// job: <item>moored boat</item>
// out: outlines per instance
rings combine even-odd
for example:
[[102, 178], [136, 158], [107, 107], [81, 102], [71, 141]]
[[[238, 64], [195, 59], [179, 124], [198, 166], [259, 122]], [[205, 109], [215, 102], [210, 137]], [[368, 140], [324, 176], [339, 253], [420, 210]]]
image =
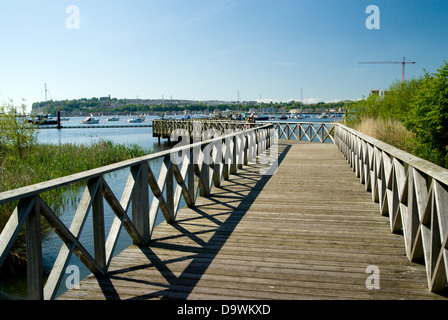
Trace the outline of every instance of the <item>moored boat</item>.
[[113, 116], [107, 119], [107, 121], [119, 121], [120, 119], [117, 115], [115, 116]]
[[99, 120], [94, 118], [91, 116], [89, 117], [88, 117], [84, 120], [81, 122], [84, 124], [98, 124], [99, 122]]
[[145, 119], [145, 117], [144, 117], [141, 115], [137, 117], [133, 117], [129, 119], [128, 118], [128, 123], [140, 123], [144, 121]]
[[258, 121], [265, 121], [269, 120], [269, 116], [267, 115], [257, 115], [256, 117], [255, 115], [255, 120]]
[[29, 117], [27, 120], [28, 123], [31, 123], [39, 125], [57, 125], [57, 119], [52, 117], [50, 116], [52, 115], [38, 115], [37, 117], [33, 118], [34, 117]]

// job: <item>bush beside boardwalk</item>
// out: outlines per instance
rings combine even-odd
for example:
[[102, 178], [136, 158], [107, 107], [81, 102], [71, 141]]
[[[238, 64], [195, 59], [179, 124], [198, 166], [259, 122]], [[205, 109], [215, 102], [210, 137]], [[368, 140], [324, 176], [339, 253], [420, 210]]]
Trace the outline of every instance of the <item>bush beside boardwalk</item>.
[[362, 132], [443, 167], [448, 168], [448, 64], [446, 61], [433, 75], [426, 72], [424, 76], [417, 79], [413, 79], [403, 82], [396, 82], [391, 85], [384, 96], [372, 95], [358, 103], [356, 107], [352, 108], [348, 121], [348, 125]]

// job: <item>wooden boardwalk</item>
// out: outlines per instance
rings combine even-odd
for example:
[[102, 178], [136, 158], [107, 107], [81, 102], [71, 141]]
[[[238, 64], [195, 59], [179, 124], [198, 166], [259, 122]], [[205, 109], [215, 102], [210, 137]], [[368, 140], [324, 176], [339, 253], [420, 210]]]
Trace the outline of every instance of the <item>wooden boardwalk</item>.
[[[313, 299], [447, 299], [441, 295], [428, 292], [425, 265], [409, 262], [406, 256], [402, 236], [390, 232], [389, 219], [378, 214], [378, 204], [372, 202], [370, 193], [366, 192], [338, 149], [334, 144], [280, 142], [279, 170], [272, 176], [259, 175], [260, 164], [247, 165], [228, 181], [223, 181], [222, 187], [213, 189], [210, 197], [198, 199], [195, 209], [185, 208], [179, 212], [177, 222], [171, 225], [164, 222], [155, 229], [150, 247], [131, 246], [113, 259], [108, 276], [100, 278], [89, 276], [80, 283], [80, 288], [67, 291], [59, 299], [272, 299], [280, 300]], [[366, 268], [371, 265], [379, 267], [379, 289], [366, 289]]]

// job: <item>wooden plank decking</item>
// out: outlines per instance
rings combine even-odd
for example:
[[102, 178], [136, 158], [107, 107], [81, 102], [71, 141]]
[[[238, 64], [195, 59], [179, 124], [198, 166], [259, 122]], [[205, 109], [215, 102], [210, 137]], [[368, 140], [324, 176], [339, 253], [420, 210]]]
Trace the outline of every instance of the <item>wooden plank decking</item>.
[[[73, 289], [62, 295], [60, 299], [273, 299], [281, 300], [302, 299], [446, 299], [441, 295], [428, 292], [425, 266], [407, 261], [402, 236], [389, 232], [389, 219], [378, 214], [378, 204], [371, 202], [371, 194], [366, 192], [335, 145], [327, 144], [280, 142], [280, 166], [274, 176], [259, 176], [260, 163], [246, 166], [228, 181], [223, 181], [222, 188], [214, 188], [210, 197], [198, 199], [195, 209], [184, 208], [178, 215], [178, 221], [172, 225], [164, 223], [156, 227], [150, 246], [141, 248], [133, 245], [115, 257], [112, 262], [108, 276], [100, 279], [90, 276], [82, 281], [79, 289]], [[366, 289], [366, 268], [371, 265], [378, 266], [380, 273], [380, 289]]]

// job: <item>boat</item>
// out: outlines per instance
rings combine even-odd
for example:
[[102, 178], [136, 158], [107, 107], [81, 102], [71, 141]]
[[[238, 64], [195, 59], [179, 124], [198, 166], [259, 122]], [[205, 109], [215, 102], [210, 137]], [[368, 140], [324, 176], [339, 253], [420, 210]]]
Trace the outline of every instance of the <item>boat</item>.
[[283, 114], [277, 118], [280, 120], [285, 120], [289, 118], [284, 114]]
[[137, 117], [133, 117], [130, 119], [128, 119], [128, 123], [140, 123], [144, 121], [145, 119], [145, 117], [144, 117], [141, 115]]
[[109, 118], [108, 117], [107, 121], [118, 121], [121, 119], [117, 116], [113, 116]]
[[98, 124], [99, 122], [99, 120], [94, 118], [91, 116], [89, 117], [88, 117], [84, 120], [81, 122], [84, 124]]
[[51, 115], [47, 114], [49, 115], [39, 115], [35, 118], [29, 117], [27, 120], [28, 123], [31, 123], [41, 125], [57, 125], [58, 123], [56, 118], [51, 117]]
[[130, 119], [128, 119], [128, 123], [140, 123], [144, 121], [140, 118], [133, 117]]
[[269, 116], [267, 115], [262, 115], [258, 116], [255, 116], [255, 120], [258, 121], [265, 121], [269, 120]]

